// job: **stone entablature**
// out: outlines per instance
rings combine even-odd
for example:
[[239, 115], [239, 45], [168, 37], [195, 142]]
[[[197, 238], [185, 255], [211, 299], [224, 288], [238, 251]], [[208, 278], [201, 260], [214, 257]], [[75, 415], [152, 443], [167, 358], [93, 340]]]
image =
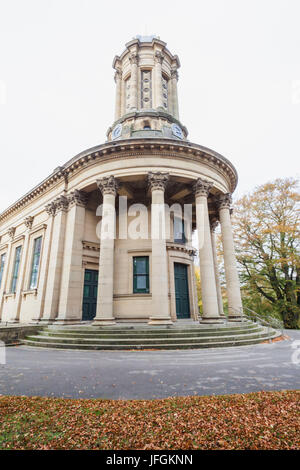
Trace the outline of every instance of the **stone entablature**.
[[237, 173], [231, 162], [217, 152], [202, 146], [196, 144], [164, 139], [139, 139], [135, 140], [128, 140], [106, 143], [89, 149], [79, 154], [57, 170], [55, 174], [52, 174], [39, 185], [0, 214], [0, 223], [1, 223], [16, 214], [37, 199], [50, 190], [55, 188], [58, 183], [64, 182], [69, 185], [73, 177], [90, 166], [118, 158], [142, 157], [150, 155], [169, 156], [176, 158], [192, 160], [196, 162], [200, 162], [210, 167], [219, 172], [228, 183], [228, 185], [231, 193], [236, 187], [238, 178]]

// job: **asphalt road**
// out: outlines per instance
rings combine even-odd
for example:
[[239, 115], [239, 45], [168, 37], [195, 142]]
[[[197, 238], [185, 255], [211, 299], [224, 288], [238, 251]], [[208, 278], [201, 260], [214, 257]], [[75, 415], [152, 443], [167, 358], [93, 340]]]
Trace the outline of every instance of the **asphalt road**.
[[18, 395], [75, 398], [146, 399], [162, 398], [172, 396], [246, 393], [264, 390], [287, 390], [300, 389], [300, 353], [298, 354], [299, 364], [292, 363], [292, 354], [296, 351], [292, 346], [294, 340], [298, 340], [300, 349], [300, 331], [288, 331], [289, 340], [273, 343], [239, 347], [193, 350], [124, 352], [116, 351], [73, 351], [42, 349], [23, 346], [6, 348], [6, 365], [0, 365], [0, 395]]

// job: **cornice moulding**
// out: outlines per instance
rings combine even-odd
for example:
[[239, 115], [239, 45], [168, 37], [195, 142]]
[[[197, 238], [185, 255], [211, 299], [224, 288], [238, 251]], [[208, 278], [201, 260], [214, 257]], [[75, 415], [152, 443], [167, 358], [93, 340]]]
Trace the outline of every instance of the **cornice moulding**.
[[214, 167], [222, 169], [229, 179], [231, 188], [229, 189], [233, 192], [237, 184], [238, 177], [235, 169], [231, 162], [220, 154], [208, 148], [186, 141], [176, 141], [172, 139], [143, 138], [141, 139], [129, 139], [106, 143], [91, 148], [84, 151], [77, 155], [67, 162], [62, 167], [58, 167], [57, 171], [44, 180], [31, 191], [27, 193], [14, 204], [0, 214], [0, 223], [25, 206], [37, 197], [47, 193], [50, 189], [54, 189], [56, 185], [60, 184], [70, 178], [77, 170], [87, 166], [99, 158], [107, 160], [115, 158], [144, 155], [148, 153], [162, 155], [174, 155], [201, 161], [205, 163], [213, 164]]

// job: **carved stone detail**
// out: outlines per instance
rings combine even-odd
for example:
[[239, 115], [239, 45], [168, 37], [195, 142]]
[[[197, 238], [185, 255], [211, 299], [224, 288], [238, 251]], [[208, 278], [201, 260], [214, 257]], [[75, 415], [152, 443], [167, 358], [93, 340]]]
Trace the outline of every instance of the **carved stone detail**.
[[208, 197], [210, 191], [213, 186], [213, 183], [203, 179], [199, 178], [193, 186], [193, 189], [196, 196], [203, 196]]
[[107, 194], [111, 194], [115, 196], [116, 196], [118, 187], [119, 187], [119, 183], [118, 182], [112, 174], [111, 176], [105, 177], [102, 178], [96, 181], [98, 187], [102, 194], [102, 195]]
[[215, 218], [210, 219], [210, 227], [212, 232], [214, 232], [218, 226], [219, 225], [219, 221], [218, 219], [214, 217]]
[[151, 190], [151, 191], [156, 190], [161, 190], [165, 191], [165, 189], [169, 179], [169, 174], [167, 173], [158, 172], [154, 173], [155, 172], [149, 172], [148, 175], [148, 183]]
[[179, 76], [177, 69], [173, 68], [171, 71], [171, 78], [174, 79], [178, 80]]
[[155, 62], [158, 63], [162, 64], [164, 58], [162, 53], [160, 51], [156, 51], [154, 57]]
[[56, 213], [59, 211], [67, 211], [69, 206], [69, 202], [67, 197], [63, 195], [62, 195], [58, 197], [54, 202], [56, 206]]
[[222, 209], [229, 209], [230, 211], [232, 201], [232, 197], [230, 193], [226, 193], [219, 196], [218, 202], [219, 210]]
[[88, 200], [88, 196], [85, 192], [75, 189], [75, 190], [71, 192], [68, 196], [69, 207], [70, 206], [77, 205], [85, 208]]
[[54, 202], [52, 202], [48, 204], [45, 207], [45, 209], [48, 215], [51, 216], [55, 216], [56, 212], [56, 203]]
[[122, 77], [122, 73], [120, 68], [117, 68], [115, 72], [114, 79], [116, 83], [119, 79], [120, 81]]
[[11, 239], [13, 239], [15, 234], [16, 228], [17, 227], [10, 227], [8, 230], [8, 234]]
[[137, 53], [135, 52], [131, 53], [131, 54], [129, 58], [130, 64], [136, 64], [137, 66], [139, 58]]
[[24, 223], [27, 229], [30, 230], [32, 228], [34, 217], [32, 216], [28, 216], [27, 218], [26, 216]]

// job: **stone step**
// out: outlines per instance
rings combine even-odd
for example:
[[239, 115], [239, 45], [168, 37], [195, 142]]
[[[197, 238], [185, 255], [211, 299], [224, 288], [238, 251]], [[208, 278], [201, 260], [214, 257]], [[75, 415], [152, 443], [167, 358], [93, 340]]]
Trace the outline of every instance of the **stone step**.
[[157, 344], [153, 347], [143, 344], [134, 345], [130, 344], [87, 344], [65, 343], [43, 342], [39, 343], [31, 340], [24, 340], [23, 343], [28, 346], [61, 349], [96, 350], [145, 350], [149, 349], [162, 350], [191, 349], [217, 348], [221, 347], [242, 346], [258, 344], [269, 339], [272, 339], [280, 335], [277, 332], [264, 338], [256, 339], [237, 339], [231, 338], [231, 340], [227, 342], [221, 341], [198, 343], [184, 343], [164, 344], [166, 343]]
[[[92, 344], [105, 345], [109, 344], [114, 345], [125, 344], [138, 345], [140, 344], [153, 346], [163, 344], [197, 343], [197, 344], [217, 341], [215, 336], [205, 336], [191, 337], [187, 335], [174, 338], [167, 337], [159, 338], [152, 338], [154, 337], [140, 339], [138, 338], [94, 338], [60, 337], [51, 337], [39, 335], [34, 336], [28, 336], [28, 340], [38, 342], [36, 343], [49, 342], [49, 338], [53, 343], [84, 344]], [[241, 335], [236, 335], [232, 337], [228, 336], [219, 336], [217, 339], [225, 343], [229, 341], [243, 339], [259, 339], [269, 337], [269, 332], [263, 330], [259, 333], [249, 333]]]
[[243, 334], [259, 332], [261, 331], [261, 327], [255, 327], [257, 328], [239, 329], [240, 330], [228, 329], [227, 331], [221, 330], [200, 330], [195, 331], [191, 330], [185, 331], [177, 331], [151, 332], [141, 332], [139, 331], [122, 333], [116, 332], [95, 332], [95, 333], [83, 331], [77, 332], [61, 331], [63, 330], [55, 331], [46, 331], [44, 330], [38, 334], [40, 335], [51, 337], [69, 337], [81, 339], [87, 338], [110, 339], [131, 338], [140, 339], [152, 337], [150, 338], [174, 338], [183, 336], [194, 337], [198, 337], [207, 335], [214, 336], [221, 336], [225, 334], [229, 336], [239, 334]]
[[176, 333], [198, 333], [200, 334], [213, 331], [222, 332], [237, 331], [261, 328], [259, 325], [253, 323], [251, 324], [238, 327], [233, 326], [223, 327], [218, 327], [214, 326], [208, 327], [178, 328], [157, 328], [153, 327], [148, 329], [142, 328], [123, 328], [125, 329], [117, 328], [113, 329], [92, 327], [80, 327], [76, 329], [75, 328], [65, 327], [61, 328], [55, 327], [50, 328], [48, 327], [42, 330], [44, 332], [58, 334], [56, 333], [71, 334], [93, 334], [128, 335], [136, 335], [143, 334], [147, 335], [158, 334], [163, 334], [161, 335]]

